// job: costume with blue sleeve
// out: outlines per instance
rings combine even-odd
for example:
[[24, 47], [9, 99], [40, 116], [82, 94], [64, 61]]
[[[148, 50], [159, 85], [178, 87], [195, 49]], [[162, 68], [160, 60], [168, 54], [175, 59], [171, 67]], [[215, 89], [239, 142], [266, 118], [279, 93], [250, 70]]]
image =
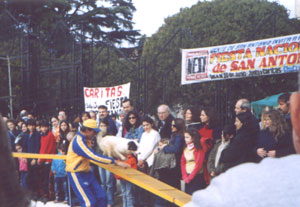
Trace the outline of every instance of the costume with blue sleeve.
[[76, 137], [72, 140], [69, 146], [66, 163], [66, 169], [69, 180], [72, 187], [82, 206], [87, 207], [106, 207], [107, 203], [107, 199], [105, 193], [97, 181], [94, 175], [90, 169], [90, 160], [92, 160], [100, 163], [109, 164], [114, 163], [114, 159], [101, 155], [92, 150], [91, 145], [91, 141], [86, 138], [82, 133], [78, 132]]

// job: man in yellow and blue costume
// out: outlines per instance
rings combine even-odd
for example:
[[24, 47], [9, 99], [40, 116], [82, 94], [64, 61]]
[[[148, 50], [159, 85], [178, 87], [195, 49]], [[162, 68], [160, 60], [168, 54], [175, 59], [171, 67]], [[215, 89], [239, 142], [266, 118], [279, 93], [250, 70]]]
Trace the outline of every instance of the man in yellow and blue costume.
[[67, 173], [71, 186], [73, 190], [80, 202], [83, 207], [107, 207], [107, 201], [106, 194], [99, 184], [91, 170], [90, 165], [90, 160], [105, 164], [115, 164], [124, 168], [128, 168], [128, 164], [113, 159], [99, 154], [94, 151], [91, 147], [91, 141], [94, 136], [100, 131], [95, 120], [89, 119], [84, 121], [77, 134], [71, 142], [69, 146], [68, 151], [66, 162], [66, 169]]

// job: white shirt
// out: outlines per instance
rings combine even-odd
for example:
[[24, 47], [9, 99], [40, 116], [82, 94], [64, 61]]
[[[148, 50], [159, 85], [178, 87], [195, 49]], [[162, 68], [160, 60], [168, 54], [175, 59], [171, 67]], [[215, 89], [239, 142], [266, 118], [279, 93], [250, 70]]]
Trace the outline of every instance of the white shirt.
[[291, 155], [281, 158], [265, 158], [260, 164], [250, 163], [243, 164], [230, 169], [219, 176], [213, 179], [210, 185], [206, 189], [197, 191], [192, 196], [192, 201], [184, 206], [185, 207], [242, 207], [246, 206], [257, 207], [289, 207], [300, 206], [300, 155]]
[[144, 132], [142, 135], [139, 145], [139, 148], [137, 152], [138, 156], [138, 160], [143, 160], [147, 161], [149, 167], [152, 166], [154, 160], [154, 156], [153, 152], [154, 150], [161, 138], [159, 133], [156, 130], [152, 129], [151, 130], [148, 134], [148, 132]]

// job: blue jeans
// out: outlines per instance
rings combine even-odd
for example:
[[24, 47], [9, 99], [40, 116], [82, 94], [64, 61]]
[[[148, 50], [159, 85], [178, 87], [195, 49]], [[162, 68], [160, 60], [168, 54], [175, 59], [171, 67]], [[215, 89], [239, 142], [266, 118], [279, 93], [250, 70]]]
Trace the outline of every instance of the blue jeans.
[[122, 180], [120, 180], [120, 185], [122, 193], [123, 205], [123, 207], [134, 207], [134, 184], [131, 183], [125, 180], [120, 179]]
[[99, 167], [99, 172], [100, 176], [101, 184], [102, 189], [106, 192], [107, 198], [107, 202], [109, 205], [113, 205], [114, 203], [114, 191], [113, 186], [115, 178], [113, 174], [109, 171], [104, 169], [104, 168]]
[[67, 182], [67, 178], [65, 177], [55, 177], [54, 182], [54, 186], [56, 199], [58, 199], [58, 201], [62, 201], [64, 199], [66, 201], [68, 201], [68, 197]]
[[67, 173], [69, 180], [71, 186], [82, 207], [107, 207], [107, 199], [106, 194], [101, 187], [95, 177], [93, 173], [91, 171], [89, 172], [77, 172], [73, 173], [67, 172]]
[[27, 189], [27, 178], [28, 172], [26, 171], [20, 171], [20, 184], [22, 188]]

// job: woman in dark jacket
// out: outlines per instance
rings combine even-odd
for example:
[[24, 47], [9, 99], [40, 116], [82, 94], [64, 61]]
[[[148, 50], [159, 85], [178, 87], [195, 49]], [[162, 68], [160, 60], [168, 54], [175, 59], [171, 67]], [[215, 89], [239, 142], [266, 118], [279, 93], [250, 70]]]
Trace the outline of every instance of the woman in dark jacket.
[[250, 113], [244, 112], [240, 112], [236, 117], [235, 123], [234, 123], [236, 127], [236, 135], [232, 140], [229, 146], [225, 149], [222, 152], [220, 160], [221, 163], [224, 163], [224, 169], [226, 170], [230, 168], [246, 162], [249, 162], [249, 155], [251, 154], [253, 147], [252, 143], [253, 143], [250, 131], [251, 132], [252, 129], [251, 124], [251, 120], [252, 118]]
[[296, 153], [293, 146], [292, 136], [287, 123], [283, 116], [281, 115], [279, 111], [275, 110], [270, 110], [272, 111], [264, 112], [263, 116], [264, 118], [263, 122], [264, 122], [265, 129], [261, 130], [259, 134], [258, 139], [257, 145], [255, 149], [257, 156], [258, 161], [266, 157], [282, 157], [288, 155]]
[[170, 140], [168, 145], [165, 146], [161, 149], [166, 153], [171, 153], [175, 154], [176, 162], [176, 167], [173, 169], [167, 169], [164, 174], [166, 176], [163, 176], [162, 181], [163, 181], [172, 186], [176, 188], [180, 189], [180, 181], [181, 177], [180, 162], [181, 156], [183, 151], [184, 141], [185, 124], [184, 120], [180, 118], [176, 118], [176, 119], [172, 121], [172, 132]]
[[[154, 168], [158, 175], [158, 179], [163, 182], [180, 190], [181, 170], [180, 164], [181, 158], [183, 152], [184, 142], [185, 122], [184, 120], [180, 118], [175, 118], [177, 119], [172, 120], [171, 126], [172, 130], [171, 139], [170, 137], [169, 144], [162, 146], [159, 152], [155, 151], [154, 163], [152, 167]], [[174, 154], [175, 156], [176, 164], [174, 168], [166, 167], [156, 169], [157, 165], [155, 165], [165, 158], [170, 154]], [[155, 206], [172, 206], [172, 205], [161, 198], [157, 197], [155, 197]]]
[[200, 110], [196, 107], [188, 107], [184, 110], [183, 115], [186, 125], [186, 129], [194, 128], [198, 130], [203, 127], [203, 124], [201, 123], [200, 116]]

